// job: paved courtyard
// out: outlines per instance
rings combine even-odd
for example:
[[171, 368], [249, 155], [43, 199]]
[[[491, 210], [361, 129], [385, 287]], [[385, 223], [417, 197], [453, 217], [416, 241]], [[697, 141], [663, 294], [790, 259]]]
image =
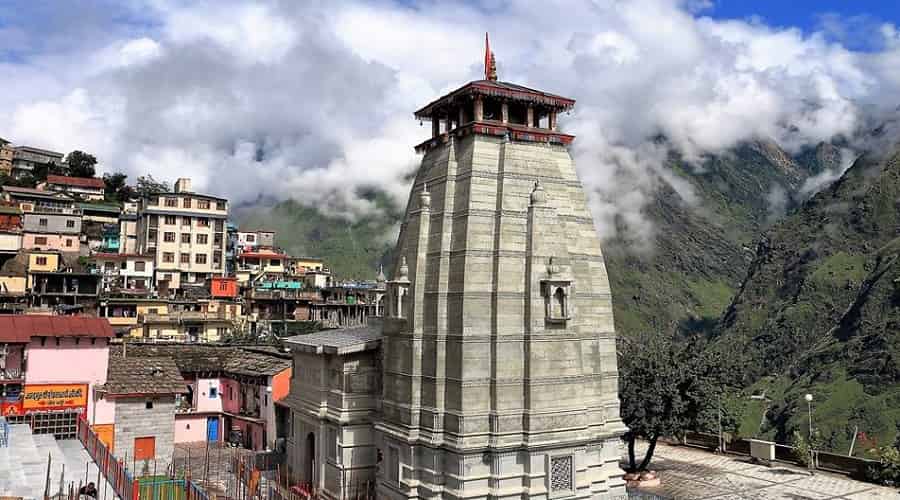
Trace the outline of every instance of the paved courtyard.
[[805, 470], [781, 464], [767, 467], [750, 463], [748, 458], [729, 455], [719, 455], [705, 451], [681, 446], [658, 445], [651, 468], [659, 473], [663, 485], [655, 488], [643, 488], [641, 491], [673, 499], [700, 499], [733, 500], [743, 499], [764, 500], [786, 499], [795, 500], [865, 500], [900, 499], [900, 489], [883, 487], [850, 479], [844, 476], [822, 472], [810, 476]]

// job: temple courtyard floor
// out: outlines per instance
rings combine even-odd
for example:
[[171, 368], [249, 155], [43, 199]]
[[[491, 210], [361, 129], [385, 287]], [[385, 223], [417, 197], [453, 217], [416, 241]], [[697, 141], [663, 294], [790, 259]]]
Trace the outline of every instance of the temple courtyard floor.
[[[778, 463], [768, 467], [750, 462], [748, 457], [717, 454], [695, 448], [658, 444], [650, 468], [658, 472], [661, 482], [661, 486], [629, 492], [635, 497], [640, 498], [639, 493], [646, 493], [673, 500], [692, 499], [736, 500], [741, 499], [766, 500], [784, 499], [797, 500], [864, 500], [900, 499], [900, 489], [884, 487], [851, 479], [845, 476], [818, 471], [812, 476], [804, 469]], [[645, 450], [641, 446], [639, 454]]]

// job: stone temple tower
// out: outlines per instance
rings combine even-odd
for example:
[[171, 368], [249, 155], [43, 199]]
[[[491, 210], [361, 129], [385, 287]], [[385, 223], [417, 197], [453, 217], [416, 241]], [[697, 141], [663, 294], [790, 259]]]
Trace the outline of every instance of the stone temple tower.
[[497, 80], [493, 55], [487, 50], [485, 79], [469, 83], [416, 111], [415, 117], [432, 123], [432, 136], [415, 148], [424, 155], [412, 188], [399, 236], [387, 291], [382, 344], [382, 407], [374, 427], [380, 456], [377, 486], [379, 498], [517, 498], [618, 498], [626, 494], [618, 463], [624, 426], [619, 415], [615, 338], [609, 282], [597, 234], [568, 147], [575, 137], [557, 131], [557, 115], [574, 107], [572, 99]]

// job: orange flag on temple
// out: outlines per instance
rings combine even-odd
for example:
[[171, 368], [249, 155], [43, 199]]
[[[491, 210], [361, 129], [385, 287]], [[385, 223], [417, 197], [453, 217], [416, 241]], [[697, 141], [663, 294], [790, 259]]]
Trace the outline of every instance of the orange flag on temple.
[[490, 79], [491, 54], [489, 43], [489, 39], [487, 31], [485, 37], [485, 45], [484, 68], [484, 79], [486, 80]]

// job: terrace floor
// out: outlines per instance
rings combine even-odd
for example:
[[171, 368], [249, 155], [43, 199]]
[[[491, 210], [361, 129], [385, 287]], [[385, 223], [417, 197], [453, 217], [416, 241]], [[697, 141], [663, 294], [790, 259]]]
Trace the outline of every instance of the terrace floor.
[[[873, 500], [900, 499], [900, 489], [884, 487], [851, 479], [845, 476], [818, 471], [812, 476], [804, 469], [777, 463], [770, 467], [751, 463], [747, 457], [717, 454], [693, 448], [658, 444], [651, 468], [658, 472], [662, 485], [654, 488], [641, 488], [640, 491], [672, 499], [700, 499], [733, 500], [741, 499], [764, 500], [788, 499], [793, 500]], [[644, 451], [642, 446], [638, 452]]]

